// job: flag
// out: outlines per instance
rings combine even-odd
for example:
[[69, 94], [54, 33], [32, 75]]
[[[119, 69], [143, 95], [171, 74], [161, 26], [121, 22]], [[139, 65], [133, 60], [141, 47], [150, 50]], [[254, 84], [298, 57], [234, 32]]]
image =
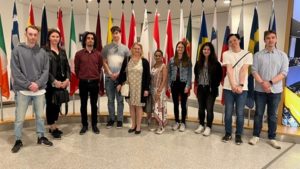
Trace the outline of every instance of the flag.
[[112, 21], [111, 11], [109, 11], [109, 15], [107, 27], [107, 39], [106, 43], [108, 44], [112, 42], [112, 35], [111, 31], [112, 25], [113, 24]]
[[179, 29], [180, 27], [179, 34], [179, 38], [178, 36], [179, 41], [185, 40], [184, 39], [184, 21], [183, 14], [183, 10], [181, 7], [180, 12], [180, 24]]
[[[259, 25], [258, 18], [257, 7], [255, 7], [254, 12], [252, 24], [251, 30], [249, 43], [248, 50], [249, 51], [254, 55], [255, 53], [259, 51]], [[247, 107], [252, 108], [254, 107], [254, 79], [251, 73], [251, 68], [249, 68], [248, 85], [248, 90], [247, 101], [246, 103]]]
[[152, 61], [151, 63], [151, 59], [152, 57], [150, 56], [149, 47], [149, 33], [148, 24], [147, 13], [147, 9], [145, 9], [144, 14], [144, 18], [142, 30], [140, 40], [141, 45], [143, 46], [143, 50], [144, 56], [148, 61], [151, 66]]
[[240, 48], [243, 49], [244, 49], [244, 27], [243, 29], [244, 24], [243, 17], [244, 13], [243, 10], [244, 6], [242, 5], [240, 16], [240, 20], [238, 29], [237, 34], [239, 34], [240, 38]]
[[272, 9], [272, 13], [269, 21], [269, 25], [268, 30], [270, 30], [276, 32], [276, 22], [275, 13], [274, 4], [274, 0], [273, 0]]
[[[196, 63], [200, 58], [200, 50], [203, 44], [207, 42], [208, 42], [208, 36], [206, 23], [206, 19], [204, 9], [203, 11], [201, 24], [201, 28], [198, 42], [198, 45], [196, 59]], [[197, 90], [198, 84], [195, 80], [194, 82], [194, 93], [197, 97]]]
[[[98, 10], [97, 20], [96, 29], [97, 45], [97, 49], [100, 53], [101, 52], [103, 47], [102, 44], [101, 30], [101, 26], [100, 17], [99, 11]], [[100, 78], [101, 80], [99, 82], [99, 95], [102, 96], [105, 94], [104, 91], [104, 80], [103, 71]]]
[[130, 24], [130, 29], [128, 43], [128, 48], [131, 49], [131, 48], [133, 44], [133, 43], [137, 41], [136, 32], [136, 27], [135, 14], [133, 9], [132, 12]]
[[63, 19], [62, 21], [63, 14], [61, 8], [61, 7], [58, 8], [57, 17], [57, 28], [59, 31], [61, 35], [61, 37], [60, 46], [63, 47], [65, 46], [65, 38], [64, 34]]
[[76, 78], [74, 62], [75, 58], [75, 54], [77, 50], [76, 43], [76, 39], [75, 26], [73, 10], [72, 8], [71, 13], [71, 19], [70, 32], [69, 49], [69, 57], [71, 68], [71, 72], [70, 89], [70, 94], [71, 96], [75, 93], [78, 88], [79, 81], [77, 77]]
[[3, 31], [1, 15], [0, 16], [0, 84], [1, 92], [2, 96], [6, 97], [8, 99], [10, 95], [9, 84], [8, 78], [7, 65], [8, 64], [7, 59], [5, 43]]
[[211, 42], [213, 45], [215, 49], [216, 55], [218, 55], [218, 38], [217, 23], [217, 9], [215, 6], [213, 18], [213, 22], [211, 36]]
[[159, 26], [159, 14], [157, 10], [156, 8], [156, 10], [154, 20], [153, 35], [153, 47], [154, 51], [158, 49], [160, 49], [160, 41]]
[[89, 12], [88, 3], [86, 6], [86, 20], [85, 27], [85, 31], [90, 31], [91, 30], [90, 27], [89, 16]]
[[13, 24], [11, 38], [11, 51], [18, 45], [19, 41], [19, 31], [18, 20], [17, 15], [16, 2], [14, 2], [13, 13], [13, 18], [12, 16]]
[[121, 43], [125, 45], [126, 45], [126, 33], [125, 24], [125, 20], [124, 11], [122, 11], [121, 24], [120, 23], [121, 33]]
[[[165, 45], [165, 59], [167, 59], [167, 62], [166, 63], [168, 64], [170, 60], [174, 55], [173, 43], [172, 30], [171, 15], [171, 11], [169, 8], [168, 13], [167, 22], [166, 26], [166, 30]], [[170, 96], [170, 95], [169, 91], [166, 91], [166, 94], [169, 98]]]
[[190, 10], [190, 12], [188, 22], [186, 36], [187, 48], [187, 52], [190, 58], [191, 58], [192, 54], [192, 15]]
[[[224, 36], [222, 48], [220, 61], [222, 64], [223, 60], [223, 53], [229, 49], [228, 43], [227, 42], [227, 38], [231, 32], [231, 8], [230, 6], [228, 14], [228, 18], [227, 27], [226, 25]], [[223, 76], [221, 84], [224, 85], [224, 79], [226, 75], [227, 70], [225, 65], [224, 67], [223, 65], [222, 70]], [[221, 103], [224, 105], [224, 94], [222, 91]]]
[[40, 46], [42, 47], [46, 45], [47, 39], [48, 29], [47, 22], [46, 7], [44, 3], [42, 15], [41, 28], [41, 33]]
[[34, 25], [35, 25], [34, 16], [33, 7], [32, 6], [32, 2], [30, 2], [29, 12], [29, 16], [27, 24], [27, 26]]

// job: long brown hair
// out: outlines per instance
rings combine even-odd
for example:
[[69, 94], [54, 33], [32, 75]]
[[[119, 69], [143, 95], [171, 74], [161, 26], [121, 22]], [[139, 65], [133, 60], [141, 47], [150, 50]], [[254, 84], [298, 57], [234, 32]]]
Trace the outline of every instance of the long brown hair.
[[179, 41], [176, 45], [175, 55], [174, 58], [174, 62], [176, 66], [179, 66], [180, 65], [180, 61], [178, 57], [178, 54], [177, 49], [178, 45], [182, 44], [184, 47], [184, 51], [182, 55], [182, 66], [184, 67], [188, 67], [190, 64], [190, 59], [187, 53], [186, 47], [186, 43], [182, 41]]

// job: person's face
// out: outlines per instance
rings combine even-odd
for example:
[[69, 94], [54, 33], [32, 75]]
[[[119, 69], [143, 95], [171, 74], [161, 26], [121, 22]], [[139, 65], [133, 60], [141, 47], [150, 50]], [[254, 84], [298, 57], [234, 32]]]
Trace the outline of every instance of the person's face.
[[94, 36], [92, 34], [88, 34], [86, 38], [86, 46], [91, 47], [93, 47], [94, 43]]
[[133, 55], [137, 56], [141, 56], [142, 54], [142, 50], [140, 46], [136, 44], [137, 45], [135, 45], [132, 47]]
[[230, 37], [228, 42], [230, 47], [233, 48], [238, 48], [240, 43], [240, 41], [236, 36], [232, 36]]
[[266, 47], [275, 47], [277, 42], [277, 38], [275, 34], [274, 33], [270, 33], [270, 34], [266, 36], [264, 42], [265, 40]]
[[162, 62], [162, 59], [163, 57], [161, 52], [156, 52], [154, 55], [155, 61], [158, 62]]
[[32, 44], [36, 44], [38, 39], [38, 31], [32, 28], [28, 28], [25, 34], [26, 38], [28, 43]]
[[117, 31], [115, 31], [112, 35], [113, 41], [115, 42], [119, 42], [121, 35], [121, 33]]
[[58, 33], [57, 32], [53, 32], [49, 37], [50, 44], [54, 46], [57, 46], [60, 41], [60, 37]]
[[203, 55], [204, 53], [205, 58], [208, 58], [211, 53], [211, 51], [209, 47], [210, 46], [204, 46], [203, 51]]
[[184, 50], [184, 45], [180, 43], [181, 44], [178, 44], [176, 49], [178, 54], [182, 55], [185, 49]]

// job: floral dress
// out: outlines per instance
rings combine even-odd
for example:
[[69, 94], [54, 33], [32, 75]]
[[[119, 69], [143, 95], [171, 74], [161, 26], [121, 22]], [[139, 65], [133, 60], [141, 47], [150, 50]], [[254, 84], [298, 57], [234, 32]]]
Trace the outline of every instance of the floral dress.
[[167, 122], [167, 105], [165, 91], [166, 93], [165, 88], [163, 88], [160, 95], [159, 100], [155, 101], [155, 97], [158, 89], [162, 82], [163, 78], [163, 67], [165, 67], [165, 65], [163, 63], [161, 66], [157, 68], [153, 67], [151, 70], [151, 95], [153, 100], [152, 109], [153, 115], [157, 121], [162, 123], [164, 126]]
[[129, 90], [130, 96], [128, 102], [130, 105], [137, 106], [144, 106], [145, 104], [146, 103], [141, 103], [141, 99], [142, 81], [142, 74], [143, 72], [142, 59], [136, 62], [131, 59], [128, 64], [128, 74]]

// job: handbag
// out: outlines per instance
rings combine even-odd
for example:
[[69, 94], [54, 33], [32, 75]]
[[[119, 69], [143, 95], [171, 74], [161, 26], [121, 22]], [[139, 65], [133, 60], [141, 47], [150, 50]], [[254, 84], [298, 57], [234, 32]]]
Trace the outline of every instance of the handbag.
[[126, 73], [126, 81], [122, 84], [121, 89], [120, 91], [122, 96], [127, 97], [129, 96], [129, 90], [128, 75], [128, 58], [127, 56], [127, 60]]
[[61, 105], [63, 103], [68, 103], [69, 101], [69, 95], [68, 90], [64, 89], [55, 89], [52, 97], [52, 103], [56, 105]]
[[121, 87], [121, 95], [125, 97], [128, 97], [129, 95], [129, 85], [126, 79], [126, 83], [125, 81]]
[[149, 94], [146, 98], [145, 106], [143, 107], [143, 111], [146, 113], [152, 113], [152, 109], [153, 105], [152, 107], [153, 102], [151, 94], [150, 96]]

